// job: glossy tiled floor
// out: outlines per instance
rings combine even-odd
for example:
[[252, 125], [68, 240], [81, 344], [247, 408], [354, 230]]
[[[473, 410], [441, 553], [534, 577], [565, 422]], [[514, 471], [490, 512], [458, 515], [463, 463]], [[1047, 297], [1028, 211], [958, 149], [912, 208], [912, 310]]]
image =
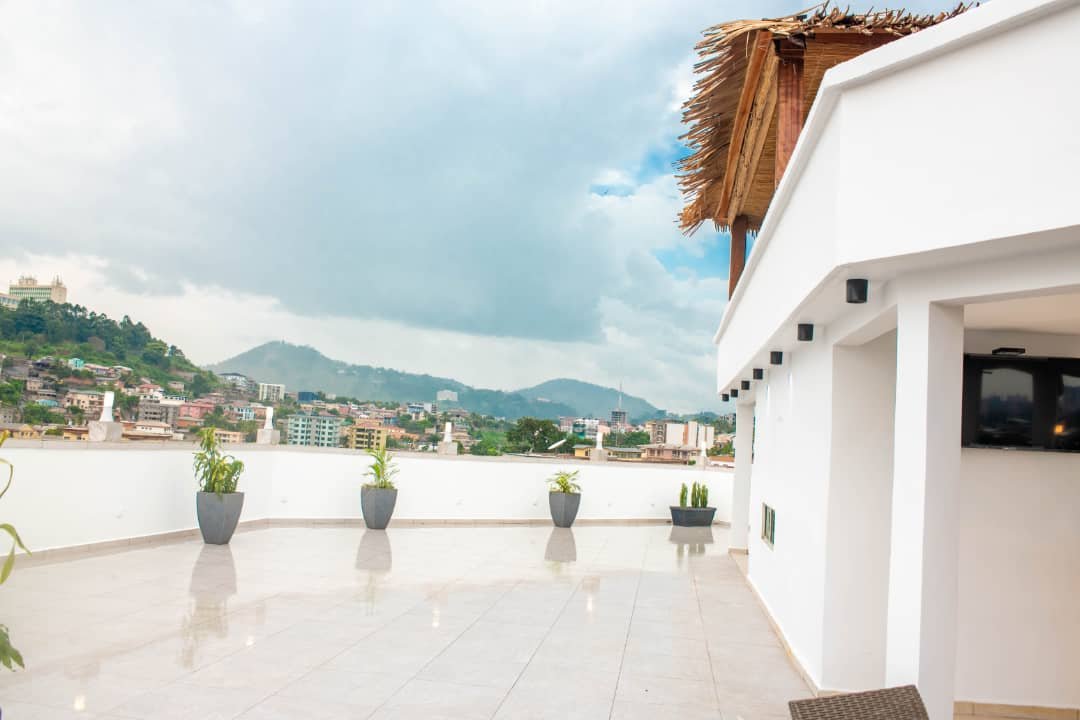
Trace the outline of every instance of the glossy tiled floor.
[[231, 546], [214, 547], [191, 541], [20, 568], [0, 591], [0, 616], [27, 659], [28, 671], [0, 675], [0, 699], [4, 720], [52, 718], [242, 719], [369, 718], [665, 718], [786, 718], [786, 700], [807, 694], [727, 551], [725, 531], [654, 526], [582, 526], [569, 531], [544, 527], [392, 528], [386, 532], [328, 526], [253, 530], [235, 535]]

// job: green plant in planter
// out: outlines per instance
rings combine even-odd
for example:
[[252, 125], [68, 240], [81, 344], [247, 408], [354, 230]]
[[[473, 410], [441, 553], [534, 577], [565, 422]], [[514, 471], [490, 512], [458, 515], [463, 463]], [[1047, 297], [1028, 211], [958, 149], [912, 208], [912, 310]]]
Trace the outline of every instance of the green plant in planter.
[[574, 494], [580, 493], [580, 487], [576, 482], [579, 471], [576, 470], [572, 471], [559, 470], [549, 480], [551, 492], [559, 493]]
[[363, 487], [377, 489], [396, 489], [392, 479], [399, 471], [393, 460], [393, 455], [384, 448], [367, 449], [367, 453], [373, 460], [365, 475], [371, 479]]
[[708, 487], [702, 484], [699, 491], [699, 496], [700, 506], [698, 507], [704, 508], [708, 507], [708, 498], [709, 492]]
[[[10, 670], [14, 669], [12, 665], [17, 665], [21, 668], [25, 667], [21, 653], [11, 645], [8, 627], [0, 623], [0, 664]], [[0, 584], [6, 581], [13, 571], [16, 549], [17, 547], [30, 554], [14, 527], [7, 523], [0, 523], [0, 529], [7, 533], [12, 539], [13, 543], [8, 555], [0, 570]], [[12, 484], [13, 478], [13, 465], [8, 461], [0, 458], [0, 463], [7, 466], [9, 471], [9, 476], [3, 489], [0, 493], [0, 499], [4, 496]], [[6, 431], [0, 434], [0, 447], [10, 434]]]
[[687, 507], [688, 491], [687, 485], [684, 482], [681, 486], [679, 498], [679, 505], [684, 508]]
[[202, 492], [212, 492], [219, 496], [236, 492], [238, 480], [244, 468], [244, 463], [231, 455], [223, 454], [213, 426], [199, 430], [200, 451], [195, 454], [194, 469]]

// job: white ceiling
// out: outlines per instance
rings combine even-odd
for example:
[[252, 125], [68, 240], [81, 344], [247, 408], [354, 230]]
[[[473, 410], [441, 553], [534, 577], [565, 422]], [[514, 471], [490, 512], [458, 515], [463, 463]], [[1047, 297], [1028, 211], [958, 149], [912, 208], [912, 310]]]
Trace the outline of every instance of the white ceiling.
[[965, 326], [969, 328], [991, 330], [1010, 330], [1059, 334], [1080, 335], [1080, 293], [1028, 297], [999, 301], [969, 304], [965, 306]]

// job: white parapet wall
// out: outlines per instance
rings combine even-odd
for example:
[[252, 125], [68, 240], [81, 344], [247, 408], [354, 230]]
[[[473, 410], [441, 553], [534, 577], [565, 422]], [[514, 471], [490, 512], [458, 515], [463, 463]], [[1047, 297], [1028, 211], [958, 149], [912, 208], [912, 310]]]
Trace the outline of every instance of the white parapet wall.
[[[0, 455], [15, 464], [15, 481], [0, 505], [0, 518], [15, 525], [31, 550], [53, 550], [190, 530], [196, 528], [191, 444], [140, 445], [124, 444], [89, 445], [59, 442], [17, 443], [8, 441]], [[400, 452], [396, 457], [401, 473], [395, 478], [399, 491], [396, 522], [529, 522], [549, 519], [546, 479], [558, 468], [578, 469], [582, 494], [580, 521], [634, 521], [670, 519], [668, 506], [677, 502], [681, 483], [703, 482], [710, 487], [710, 504], [717, 507], [716, 523], [730, 521], [731, 473], [722, 470], [649, 464], [560, 462], [546, 459], [455, 457]], [[239, 487], [246, 494], [241, 522], [265, 520], [360, 520], [360, 489], [369, 460], [360, 452], [243, 445], [228, 448], [247, 465]]]

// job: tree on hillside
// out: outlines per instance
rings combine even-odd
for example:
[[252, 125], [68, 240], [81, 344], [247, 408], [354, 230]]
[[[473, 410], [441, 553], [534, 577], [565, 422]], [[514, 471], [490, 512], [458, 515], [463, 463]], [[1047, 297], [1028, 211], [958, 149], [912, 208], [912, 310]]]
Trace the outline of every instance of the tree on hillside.
[[612, 436], [611, 445], [618, 447], [638, 447], [649, 443], [651, 439], [650, 434], [646, 431], [633, 431], [624, 433], [617, 433]]
[[523, 417], [518, 420], [513, 427], [507, 431], [506, 437], [509, 448], [513, 451], [520, 452], [545, 452], [547, 448], [565, 437], [556, 424], [550, 420], [542, 420], [530, 417]]
[[33, 425], [46, 424], [64, 424], [64, 418], [61, 414], [54, 412], [43, 406], [36, 404], [29, 404], [22, 409], [22, 422]]

